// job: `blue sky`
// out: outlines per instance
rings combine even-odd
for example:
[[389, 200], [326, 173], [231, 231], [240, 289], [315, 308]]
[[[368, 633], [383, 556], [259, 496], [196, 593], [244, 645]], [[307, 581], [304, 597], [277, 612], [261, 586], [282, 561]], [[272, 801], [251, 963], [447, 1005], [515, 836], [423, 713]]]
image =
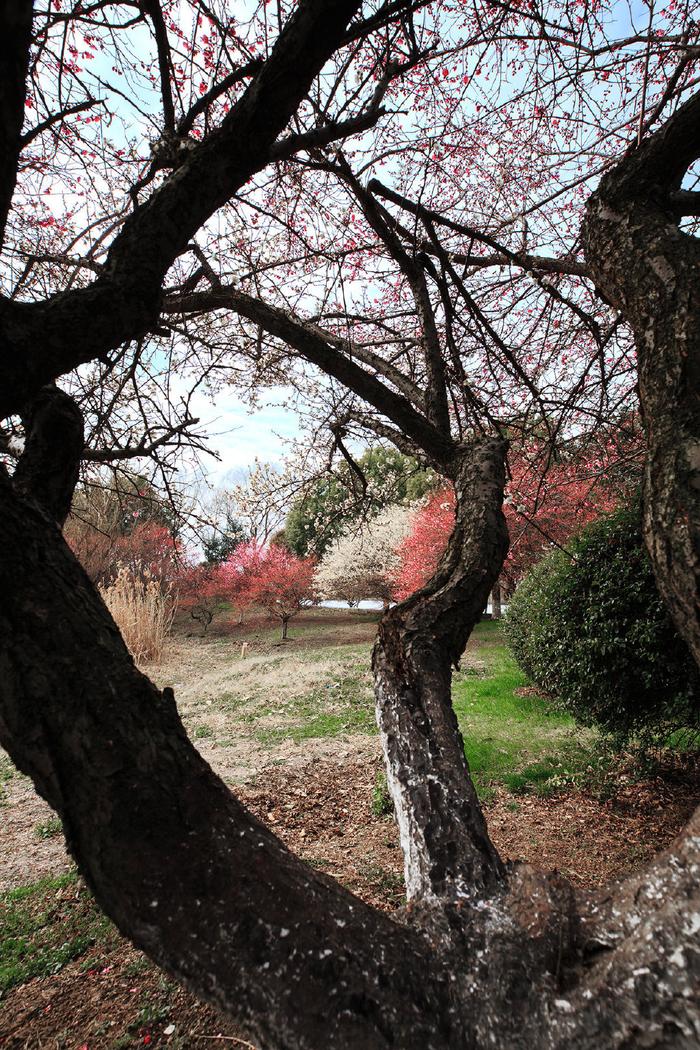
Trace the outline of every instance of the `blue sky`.
[[300, 435], [296, 414], [273, 403], [284, 392], [271, 392], [267, 400], [263, 397], [259, 406], [251, 411], [232, 388], [223, 388], [213, 404], [205, 398], [198, 404], [193, 403], [191, 408], [201, 419], [200, 429], [211, 435], [209, 445], [222, 456], [220, 463], [208, 456], [203, 463], [209, 483], [217, 487], [232, 485], [242, 481], [247, 469], [252, 466], [256, 457], [263, 462], [279, 465], [287, 450], [281, 439], [292, 439]]

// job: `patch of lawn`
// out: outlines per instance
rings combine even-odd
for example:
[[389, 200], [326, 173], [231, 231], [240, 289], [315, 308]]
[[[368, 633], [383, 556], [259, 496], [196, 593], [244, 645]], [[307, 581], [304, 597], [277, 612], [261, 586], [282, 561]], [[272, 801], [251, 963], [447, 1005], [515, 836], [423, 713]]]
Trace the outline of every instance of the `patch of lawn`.
[[[335, 610], [326, 617], [323, 610], [307, 610], [294, 621], [293, 631], [304, 637], [304, 645], [281, 645], [262, 650], [276, 635], [278, 625], [268, 622], [254, 624], [241, 638], [261, 644], [241, 660], [239, 643], [227, 640], [233, 651], [230, 672], [213, 704], [227, 724], [213, 730], [212, 737], [222, 747], [230, 743], [232, 732], [240, 739], [241, 733], [271, 749], [288, 738], [299, 744], [308, 739], [376, 732], [371, 678], [369, 672], [370, 641], [358, 638], [356, 617], [349, 613], [346, 625]], [[454, 677], [453, 702], [466, 743], [466, 753], [482, 800], [501, 785], [516, 794], [533, 791], [543, 794], [582, 780], [590, 767], [600, 765], [598, 737], [593, 731], [578, 727], [570, 716], [554, 709], [547, 701], [529, 689], [518, 695], [529, 684], [506, 648], [499, 621], [484, 621], [476, 627], [461, 669]], [[209, 726], [204, 708], [187, 714], [194, 739], [204, 739]]]
[[368, 674], [350, 674], [337, 676], [332, 680], [306, 694], [292, 699], [284, 708], [285, 724], [271, 728], [261, 728], [255, 734], [260, 742], [269, 746], [290, 738], [296, 742], [312, 738], [337, 736], [346, 733], [371, 733], [376, 731], [373, 698]]
[[69, 962], [81, 956], [94, 944], [116, 941], [118, 935], [110, 922], [101, 912], [87, 890], [68, 894], [60, 893], [78, 881], [74, 872], [62, 876], [43, 879], [33, 884], [15, 889], [0, 895], [0, 998], [9, 988], [33, 978], [56, 974]]
[[541, 697], [535, 694], [517, 695], [516, 691], [528, 685], [528, 681], [520, 670], [503, 642], [500, 623], [487, 620], [476, 627], [465, 661], [465, 669], [454, 677], [453, 702], [465, 741], [465, 752], [481, 798], [488, 797], [498, 783], [517, 793], [531, 791], [546, 794], [562, 786], [576, 782], [595, 760], [596, 733], [578, 726], [570, 716], [554, 709]]

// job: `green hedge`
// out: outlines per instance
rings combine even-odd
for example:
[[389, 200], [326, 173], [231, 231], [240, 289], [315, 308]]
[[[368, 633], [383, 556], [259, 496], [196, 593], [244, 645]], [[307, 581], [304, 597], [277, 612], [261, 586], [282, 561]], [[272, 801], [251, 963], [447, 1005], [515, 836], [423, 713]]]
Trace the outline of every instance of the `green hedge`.
[[505, 622], [506, 637], [514, 656], [526, 674], [583, 724], [595, 724], [620, 742], [638, 736], [645, 744], [665, 738], [675, 729], [700, 729], [700, 675], [689, 651], [670, 620], [656, 588], [650, 561], [641, 537], [641, 508], [636, 504], [613, 513], [585, 529], [571, 547], [572, 557], [557, 549], [530, 572], [512, 597]]

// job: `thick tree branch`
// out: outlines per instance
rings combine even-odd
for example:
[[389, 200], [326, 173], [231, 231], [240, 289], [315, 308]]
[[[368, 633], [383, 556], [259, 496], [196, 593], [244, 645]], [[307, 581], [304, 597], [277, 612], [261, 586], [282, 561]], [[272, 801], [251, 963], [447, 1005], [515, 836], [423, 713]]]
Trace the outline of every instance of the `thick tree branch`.
[[32, 14], [32, 0], [0, 0], [0, 116], [0, 246], [3, 242], [6, 223], [16, 182], [17, 164], [22, 143], [21, 132], [25, 114], [26, 82], [31, 34]]
[[265, 330], [299, 352], [305, 359], [355, 392], [396, 425], [420, 448], [447, 473], [451, 472], [454, 449], [452, 441], [437, 429], [422, 415], [418, 412], [407, 398], [395, 392], [352, 360], [352, 344], [348, 348], [348, 357], [335, 345], [331, 345], [316, 331], [284, 311], [266, 304], [231, 287], [171, 298], [165, 305], [165, 309], [174, 312], [220, 309], [230, 309], [258, 324]]
[[116, 447], [96, 449], [90, 448], [84, 448], [82, 455], [82, 459], [89, 462], [100, 463], [107, 463], [151, 456], [163, 447], [171, 444], [178, 438], [182, 438], [189, 430], [199, 422], [199, 418], [188, 418], [176, 425], [168, 428], [159, 437], [149, 440], [145, 434], [136, 444]]
[[278, 141], [270, 150], [269, 159], [273, 161], [280, 161], [288, 158], [303, 150], [309, 150], [326, 146], [333, 142], [344, 139], [350, 136], [371, 129], [386, 111], [379, 107], [372, 107], [366, 111], [346, 120], [337, 122], [302, 134], [292, 134]]
[[423, 268], [417, 258], [406, 250], [372, 195], [356, 178], [346, 160], [340, 154], [333, 169], [348, 184], [356, 198], [367, 220], [405, 276], [411, 289], [422, 331], [423, 354], [426, 374], [425, 409], [427, 417], [431, 424], [444, 433], [449, 433], [449, 413], [444, 361], [433, 308]]
[[126, 222], [111, 247], [103, 273], [90, 287], [56, 295], [45, 303], [3, 303], [0, 307], [0, 419], [19, 409], [41, 385], [140, 334], [156, 325], [163, 278], [175, 258], [184, 250], [198, 228], [267, 162], [271, 147], [307, 93], [315, 76], [340, 44], [350, 18], [360, 6], [360, 0], [302, 0], [288, 20], [263, 67], [216, 130], [192, 150], [171, 177]]
[[175, 129], [175, 111], [172, 94], [171, 83], [173, 76], [172, 60], [167, 32], [159, 0], [141, 0], [143, 8], [151, 20], [155, 36], [158, 59], [163, 113], [163, 128], [166, 133], [172, 133]]
[[670, 200], [671, 206], [678, 219], [687, 216], [700, 216], [700, 192], [690, 191], [678, 190], [670, 194]]
[[405, 1050], [470, 1046], [472, 1042], [451, 1008], [450, 982], [422, 935], [369, 908], [330, 880], [303, 864], [245, 810], [192, 747], [176, 713], [171, 690], [161, 694], [134, 665], [106, 609], [52, 523], [33, 502], [17, 498], [6, 476], [0, 478], [3, 512], [0, 528], [0, 583], [3, 595], [0, 623], [0, 741], [61, 816], [69, 847], [100, 903], [126, 935], [201, 996], [229, 1011], [261, 1045], [273, 1048], [306, 1047], [387, 1050], [394, 1030]]
[[457, 513], [455, 527], [444, 556], [434, 576], [423, 589], [384, 614], [373, 656], [378, 718], [388, 773], [387, 777], [396, 810], [404, 854], [408, 897], [482, 897], [492, 892], [505, 874], [488, 834], [465, 758], [464, 745], [450, 701], [452, 665], [457, 665], [473, 627], [480, 618], [490, 592], [501, 571], [508, 546], [508, 534], [501, 508], [505, 481], [505, 442], [489, 439], [458, 451], [456, 481]]
[[194, 103], [180, 122], [177, 129], [179, 135], [183, 136], [191, 131], [197, 118], [207, 110], [210, 105], [234, 86], [243, 80], [256, 74], [261, 68], [263, 63], [262, 59], [253, 59], [232, 71], [210, 89]]
[[90, 109], [100, 101], [96, 99], [89, 99], [81, 103], [78, 103], [48, 117], [33, 128], [31, 128], [21, 136], [20, 143], [21, 148], [24, 148], [45, 131], [56, 124], [65, 120], [67, 116], [73, 115]]
[[568, 1037], [570, 1047], [653, 1047], [662, 1050], [684, 1050], [700, 1043], [700, 1017], [697, 1010], [697, 977], [700, 964], [700, 807], [675, 843], [640, 872], [593, 895], [581, 911], [582, 952], [587, 971], [585, 979], [567, 997], [567, 1014], [562, 1027], [562, 1042]]

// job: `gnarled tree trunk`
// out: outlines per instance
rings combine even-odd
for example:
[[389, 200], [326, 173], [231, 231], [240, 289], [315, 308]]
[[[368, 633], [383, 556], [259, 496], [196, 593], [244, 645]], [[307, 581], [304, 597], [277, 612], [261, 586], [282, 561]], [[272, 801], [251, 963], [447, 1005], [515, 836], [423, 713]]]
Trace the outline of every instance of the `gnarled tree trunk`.
[[445, 554], [434, 578], [421, 590], [383, 615], [373, 658], [378, 717], [387, 768], [387, 778], [399, 824], [409, 898], [431, 896], [473, 897], [491, 890], [503, 876], [502, 864], [490, 841], [468, 771], [463, 742], [451, 704], [451, 668], [458, 663], [472, 629], [479, 620], [495, 577], [499, 575], [508, 545], [508, 534], [501, 506], [505, 481], [504, 466], [505, 442], [490, 439], [459, 451], [456, 458], [456, 523]]
[[589, 203], [583, 233], [587, 259], [598, 289], [604, 297], [618, 308], [633, 328], [638, 356], [640, 404], [648, 447], [644, 499], [644, 535], [652, 560], [658, 587], [676, 625], [700, 664], [700, 241], [678, 229], [679, 217], [698, 208], [697, 195], [678, 193], [688, 167], [700, 154], [700, 95], [684, 105], [664, 127], [605, 176]]
[[[491, 845], [469, 777], [449, 700], [450, 664], [458, 657], [500, 565], [506, 539], [500, 513], [503, 447], [490, 441], [459, 452], [457, 528], [443, 563], [424, 592], [388, 613], [375, 652], [382, 724], [404, 827], [412, 905], [394, 919], [378, 913], [300, 861], [246, 811], [190, 745], [169, 691], [159, 692], [135, 667], [103, 603], [63, 540], [57, 525], [72, 481], [79, 418], [59, 392], [46, 392], [34, 420], [17, 483], [0, 473], [0, 586], [5, 600], [0, 611], [0, 740], [62, 818], [69, 847], [99, 902], [126, 935], [192, 990], [232, 1014], [261, 1048], [280, 1050], [510, 1050], [643, 1047], [690, 1048], [700, 1039], [700, 1023], [691, 983], [698, 956], [700, 839], [697, 824], [646, 875], [614, 887], [603, 897], [575, 893], [565, 879], [520, 865], [506, 870]], [[43, 473], [28, 468], [54, 426], [65, 430], [43, 505], [36, 499]]]

